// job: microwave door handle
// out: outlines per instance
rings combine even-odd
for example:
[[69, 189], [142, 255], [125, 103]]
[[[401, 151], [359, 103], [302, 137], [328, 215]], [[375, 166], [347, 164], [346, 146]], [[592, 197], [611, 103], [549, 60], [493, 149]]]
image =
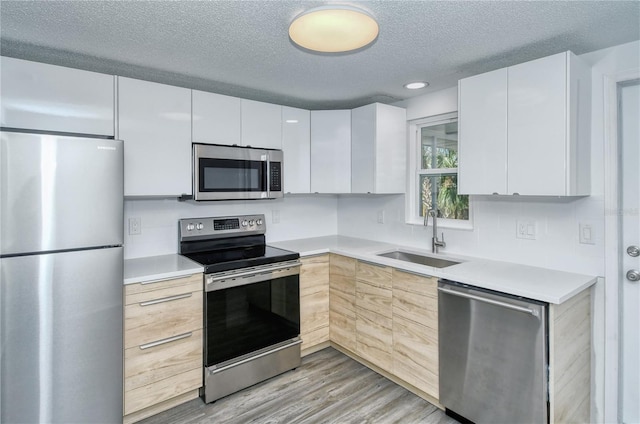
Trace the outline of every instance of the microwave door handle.
[[266, 157], [267, 167], [267, 179], [266, 183], [267, 193], [267, 198], [271, 197], [270, 193], [271, 179], [270, 154], [267, 151]]

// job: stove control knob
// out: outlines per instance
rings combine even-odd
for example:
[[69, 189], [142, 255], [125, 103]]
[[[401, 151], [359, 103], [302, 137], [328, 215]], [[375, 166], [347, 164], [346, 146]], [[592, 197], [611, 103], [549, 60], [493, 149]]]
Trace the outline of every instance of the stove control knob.
[[256, 222], [257, 225], [260, 226], [263, 224], [263, 220], [262, 219], [258, 219]]
[[204, 227], [205, 226], [201, 223], [198, 223], [196, 226], [197, 230], [202, 230]]
[[186, 231], [191, 231], [195, 229], [195, 225], [191, 223], [189, 224], [188, 224], [186, 228], [188, 230]]
[[249, 223], [250, 226], [253, 226], [254, 224], [254, 220], [250, 220]]
[[241, 224], [243, 226], [241, 227], [246, 227], [248, 225], [248, 221], [247, 220], [243, 220]]

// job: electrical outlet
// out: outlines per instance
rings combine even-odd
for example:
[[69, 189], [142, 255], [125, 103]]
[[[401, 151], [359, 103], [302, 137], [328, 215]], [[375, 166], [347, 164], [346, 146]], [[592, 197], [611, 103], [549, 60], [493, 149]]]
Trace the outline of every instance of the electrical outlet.
[[280, 211], [278, 210], [272, 210], [272, 222], [273, 224], [277, 224], [280, 223]]
[[377, 222], [380, 224], [384, 224], [385, 220], [385, 211], [383, 210], [379, 210], [377, 213]]
[[517, 220], [516, 233], [516, 238], [532, 240], [536, 240], [537, 230], [537, 225], [535, 221], [529, 220]]
[[128, 222], [129, 226], [129, 235], [140, 235], [141, 233], [141, 219], [140, 217], [136, 217], [134, 218], [129, 218]]
[[579, 223], [579, 242], [582, 244], [588, 244], [595, 245], [595, 236], [593, 228], [591, 224], [583, 223]]

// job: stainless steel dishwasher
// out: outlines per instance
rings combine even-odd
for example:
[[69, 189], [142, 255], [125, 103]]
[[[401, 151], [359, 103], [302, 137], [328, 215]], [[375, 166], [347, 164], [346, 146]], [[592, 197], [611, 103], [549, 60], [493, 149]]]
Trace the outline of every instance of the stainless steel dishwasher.
[[460, 420], [464, 419], [477, 423], [548, 423], [548, 382], [547, 309], [545, 303], [478, 288], [446, 280], [440, 280], [438, 285], [440, 401], [450, 415]]

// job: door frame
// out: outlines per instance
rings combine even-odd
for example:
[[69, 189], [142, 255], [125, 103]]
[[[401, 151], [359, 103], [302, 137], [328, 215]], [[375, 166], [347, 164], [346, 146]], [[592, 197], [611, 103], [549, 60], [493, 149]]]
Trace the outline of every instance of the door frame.
[[605, 321], [604, 368], [604, 422], [619, 422], [619, 393], [620, 375], [619, 371], [620, 353], [620, 328], [621, 322], [619, 318], [620, 306], [620, 284], [618, 279], [620, 275], [619, 254], [619, 231], [620, 217], [617, 211], [619, 203], [618, 188], [618, 175], [619, 171], [618, 156], [619, 145], [618, 132], [618, 84], [640, 78], [640, 68], [615, 74], [604, 76], [604, 192], [605, 256]]

